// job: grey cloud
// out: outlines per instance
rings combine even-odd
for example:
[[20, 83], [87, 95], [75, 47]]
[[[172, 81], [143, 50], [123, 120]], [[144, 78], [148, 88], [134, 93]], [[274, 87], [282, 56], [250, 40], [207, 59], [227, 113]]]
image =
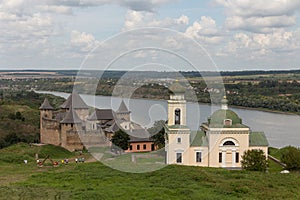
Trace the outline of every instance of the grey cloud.
[[132, 10], [139, 11], [145, 11], [152, 12], [154, 11], [156, 7], [160, 6], [162, 4], [169, 3], [175, 1], [167, 0], [49, 0], [48, 3], [54, 5], [60, 6], [79, 7], [90, 7], [101, 6], [107, 4], [113, 4], [128, 8]]

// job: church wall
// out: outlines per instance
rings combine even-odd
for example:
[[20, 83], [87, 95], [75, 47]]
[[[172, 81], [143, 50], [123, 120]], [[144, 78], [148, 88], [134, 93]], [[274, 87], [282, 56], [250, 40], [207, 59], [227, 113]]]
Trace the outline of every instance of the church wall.
[[[179, 164], [188, 165], [190, 161], [189, 150], [190, 140], [190, 136], [189, 131], [181, 134], [171, 133], [168, 134], [168, 142], [169, 140], [167, 147], [168, 154], [167, 163], [170, 164]], [[182, 163], [177, 163], [176, 160], [176, 154], [178, 153], [182, 153]], [[181, 141], [179, 142], [178, 143], [178, 139], [179, 137]]]
[[[244, 153], [245, 151], [249, 149], [249, 135], [247, 131], [246, 134], [215, 134], [209, 133], [209, 154], [210, 152], [209, 159], [209, 167], [241, 167], [240, 160], [241, 162], [241, 157]], [[224, 139], [228, 139], [226, 138], [232, 138], [238, 142], [238, 146], [221, 146]], [[235, 158], [233, 154], [235, 154], [231, 152], [238, 152], [239, 154], [239, 163], [231, 163], [233, 162]], [[219, 162], [219, 153], [222, 153], [222, 158], [225, 159], [221, 162]]]
[[[208, 154], [208, 147], [190, 147], [189, 150], [189, 165], [197, 166], [201, 166], [206, 167], [208, 166], [209, 155]], [[196, 152], [201, 152], [201, 162], [197, 162], [196, 159]]]
[[267, 159], [268, 155], [268, 147], [266, 146], [253, 146], [248, 148], [250, 149], [248, 150], [255, 150], [253, 149], [261, 150], [259, 149], [263, 150], [266, 157]]

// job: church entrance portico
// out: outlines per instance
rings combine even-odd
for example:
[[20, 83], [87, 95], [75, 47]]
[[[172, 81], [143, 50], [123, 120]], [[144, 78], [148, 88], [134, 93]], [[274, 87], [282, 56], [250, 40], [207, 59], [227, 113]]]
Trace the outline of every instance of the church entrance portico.
[[220, 147], [219, 148], [219, 162], [221, 163], [221, 167], [225, 168], [228, 167], [236, 167], [236, 163], [240, 162], [239, 161], [238, 155], [239, 156], [239, 147], [238, 143], [235, 139], [229, 138], [231, 139], [224, 139], [221, 143]]

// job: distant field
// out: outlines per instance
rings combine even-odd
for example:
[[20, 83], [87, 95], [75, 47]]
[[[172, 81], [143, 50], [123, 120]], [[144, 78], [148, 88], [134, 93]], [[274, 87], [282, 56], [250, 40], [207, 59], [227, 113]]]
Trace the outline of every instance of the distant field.
[[[99, 162], [91, 163], [71, 163], [54, 168], [50, 166], [40, 168], [35, 165], [33, 154], [36, 150], [42, 155], [50, 154], [54, 158], [58, 160], [67, 156], [71, 158], [77, 156], [60, 148], [50, 146], [36, 147], [23, 144], [18, 144], [5, 149], [0, 150], [0, 199], [119, 199], [147, 199], [151, 200], [156, 199], [181, 199], [231, 199], [300, 199], [300, 174], [296, 172], [289, 174], [279, 174], [280, 168], [272, 167], [269, 173], [252, 172], [242, 171], [230, 171], [222, 169], [218, 169], [197, 167], [175, 166], [168, 166], [158, 171], [148, 173], [136, 174], [120, 172], [107, 167]], [[14, 162], [3, 159], [4, 157], [17, 158]], [[22, 163], [25, 157], [29, 159], [29, 164], [26, 165]]]

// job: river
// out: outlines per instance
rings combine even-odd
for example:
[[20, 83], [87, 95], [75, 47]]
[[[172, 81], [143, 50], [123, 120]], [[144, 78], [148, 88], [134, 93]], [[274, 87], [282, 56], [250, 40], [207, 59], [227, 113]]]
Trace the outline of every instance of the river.
[[[250, 127], [252, 131], [264, 131], [271, 147], [282, 147], [290, 145], [300, 147], [300, 116], [296, 115], [284, 114], [235, 108], [229, 108], [236, 112], [242, 119], [244, 124]], [[167, 101], [161, 100], [131, 99], [123, 99], [131, 112], [131, 119], [145, 127], [151, 127], [155, 120], [167, 120]], [[202, 122], [206, 121], [213, 111], [220, 108], [211, 105], [194, 103], [187, 103], [187, 125], [193, 130], [197, 130]], [[118, 97], [99, 96], [89, 95], [81, 95], [84, 101], [90, 106], [101, 108], [111, 108], [116, 111], [122, 99]], [[47, 93], [66, 98], [70, 95], [68, 93], [56, 92], [40, 91], [37, 93]]]

